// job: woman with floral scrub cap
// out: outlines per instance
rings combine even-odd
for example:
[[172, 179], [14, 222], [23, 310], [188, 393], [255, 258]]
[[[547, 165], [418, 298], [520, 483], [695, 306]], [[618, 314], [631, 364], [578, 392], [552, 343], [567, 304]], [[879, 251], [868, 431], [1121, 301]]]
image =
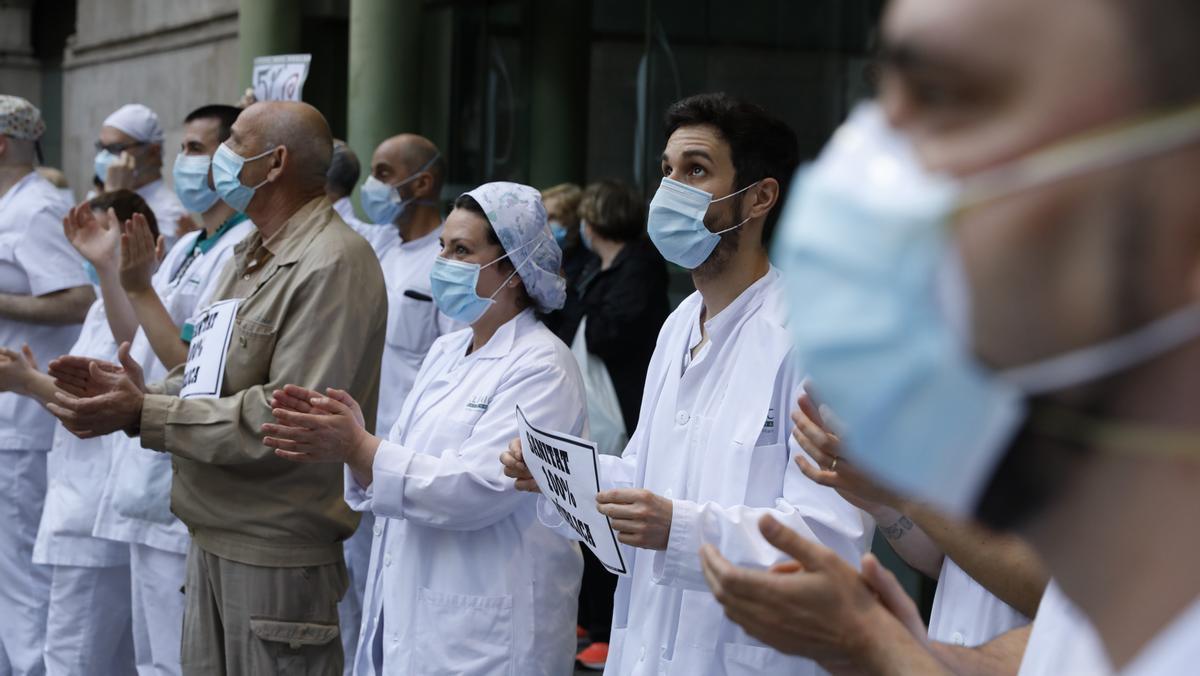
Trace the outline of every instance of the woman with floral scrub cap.
[[495, 459], [517, 433], [517, 405], [534, 425], [580, 436], [586, 429], [586, 408], [581, 378], [570, 350], [540, 323], [535, 312], [560, 308], [564, 299], [560, 249], [554, 241], [538, 190], [514, 183], [488, 183], [460, 196], [444, 225], [441, 254], [431, 273], [432, 292], [440, 311], [470, 327], [440, 338], [432, 347], [390, 433], [383, 439], [366, 432], [358, 405], [344, 392], [332, 389], [323, 394], [292, 386], [274, 394], [276, 424], [263, 425], [264, 443], [282, 457], [298, 462], [345, 462], [345, 498], [354, 510], [372, 512], [377, 516], [359, 644], [353, 661], [355, 674], [399, 673], [538, 674], [557, 676], [571, 671], [575, 647], [575, 604], [583, 562], [577, 547], [538, 522], [536, 496], [518, 492]]

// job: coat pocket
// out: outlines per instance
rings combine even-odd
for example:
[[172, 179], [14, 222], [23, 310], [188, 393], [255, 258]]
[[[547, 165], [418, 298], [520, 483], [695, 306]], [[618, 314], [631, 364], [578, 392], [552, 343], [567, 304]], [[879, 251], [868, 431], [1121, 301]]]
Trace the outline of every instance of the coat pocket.
[[770, 648], [740, 643], [725, 643], [722, 650], [722, 662], [726, 676], [801, 676], [820, 673], [815, 663], [810, 661], [798, 665], [799, 661]]
[[313, 676], [330, 673], [335, 666], [326, 646], [339, 637], [338, 625], [311, 622], [291, 621], [252, 617], [250, 621], [251, 632], [266, 646], [265, 654], [259, 653], [264, 662], [254, 664], [255, 673], [274, 674], [281, 676]]
[[514, 673], [514, 654], [513, 601], [511, 596], [479, 596], [443, 593], [421, 587], [418, 594], [416, 616], [416, 644], [413, 650], [413, 660], [407, 673], [434, 676], [469, 674], [481, 676], [509, 676]]

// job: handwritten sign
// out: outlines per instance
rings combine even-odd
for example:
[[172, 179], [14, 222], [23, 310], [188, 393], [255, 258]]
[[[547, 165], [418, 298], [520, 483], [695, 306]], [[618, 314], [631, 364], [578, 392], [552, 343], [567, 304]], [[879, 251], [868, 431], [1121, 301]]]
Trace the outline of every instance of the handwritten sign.
[[301, 100], [303, 86], [308, 74], [311, 60], [311, 54], [292, 54], [257, 57], [253, 61], [252, 83], [255, 97], [259, 101], [274, 101], [278, 100], [297, 101]]
[[518, 424], [523, 447], [524, 459], [544, 497], [551, 502], [559, 514], [605, 567], [617, 574], [627, 575], [627, 568], [616, 535], [607, 517], [598, 512], [594, 496], [599, 492], [597, 449], [594, 443], [574, 436], [538, 430], [530, 424], [521, 409], [517, 407]]
[[201, 311], [188, 322], [194, 327], [185, 369], [183, 385], [179, 396], [183, 398], [220, 397], [230, 341], [240, 300], [230, 299], [210, 305]]

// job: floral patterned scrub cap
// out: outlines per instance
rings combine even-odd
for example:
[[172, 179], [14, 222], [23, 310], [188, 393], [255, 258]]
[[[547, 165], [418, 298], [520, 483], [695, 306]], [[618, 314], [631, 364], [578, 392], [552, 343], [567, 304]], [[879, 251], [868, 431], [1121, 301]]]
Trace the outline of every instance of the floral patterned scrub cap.
[[494, 182], [482, 185], [464, 194], [469, 195], [481, 206], [488, 220], [522, 280], [526, 290], [541, 311], [546, 312], [561, 308], [565, 300], [565, 280], [559, 273], [563, 254], [547, 224], [547, 216], [539, 191], [527, 185], [509, 182]]
[[39, 109], [27, 100], [20, 97], [8, 95], [0, 95], [0, 134], [23, 140], [38, 141], [45, 131], [45, 125]]

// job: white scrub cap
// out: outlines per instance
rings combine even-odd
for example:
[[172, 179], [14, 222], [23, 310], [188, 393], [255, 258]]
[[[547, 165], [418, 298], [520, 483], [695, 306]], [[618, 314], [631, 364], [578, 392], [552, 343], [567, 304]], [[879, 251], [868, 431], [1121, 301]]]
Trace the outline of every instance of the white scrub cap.
[[547, 224], [547, 215], [539, 191], [529, 186], [510, 182], [494, 182], [482, 185], [464, 194], [471, 196], [482, 208], [488, 220], [522, 280], [526, 290], [541, 311], [546, 312], [561, 308], [565, 301], [565, 280], [559, 273], [563, 254]]
[[145, 105], [135, 103], [125, 105], [111, 114], [104, 120], [103, 125], [118, 129], [141, 143], [161, 144], [164, 139], [164, 134], [159, 122], [157, 114]]

